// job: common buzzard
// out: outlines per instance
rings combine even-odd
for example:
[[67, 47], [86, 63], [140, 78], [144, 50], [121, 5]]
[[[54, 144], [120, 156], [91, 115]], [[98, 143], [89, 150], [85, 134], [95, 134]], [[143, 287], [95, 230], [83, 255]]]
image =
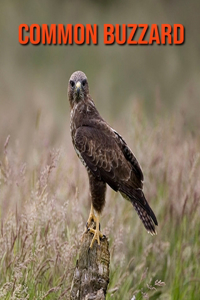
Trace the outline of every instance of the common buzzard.
[[[102, 235], [99, 228], [99, 219], [105, 203], [106, 183], [115, 191], [119, 191], [123, 197], [131, 202], [143, 223], [147, 231], [153, 235], [156, 234], [155, 225], [158, 225], [157, 220], [144, 195], [142, 190], [143, 186], [143, 174], [140, 166], [136, 158], [120, 134], [110, 127], [103, 118], [99, 114], [89, 93], [88, 81], [86, 76], [82, 71], [77, 71], [71, 75], [68, 86], [68, 93], [71, 110], [71, 119], [70, 126], [73, 145], [78, 156], [86, 168], [88, 173], [89, 179], [91, 199], [91, 209], [87, 224], [88, 230], [94, 234], [90, 247], [92, 247], [95, 240], [100, 244], [100, 239]], [[96, 229], [89, 228], [93, 219], [96, 224]]]

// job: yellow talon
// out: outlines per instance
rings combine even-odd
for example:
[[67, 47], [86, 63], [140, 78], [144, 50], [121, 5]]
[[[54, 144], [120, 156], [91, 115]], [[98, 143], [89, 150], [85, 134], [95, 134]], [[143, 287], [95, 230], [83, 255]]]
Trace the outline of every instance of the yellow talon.
[[[88, 231], [92, 233], [93, 234], [94, 234], [93, 238], [90, 245], [90, 249], [92, 248], [95, 241], [96, 239], [98, 244], [99, 246], [100, 244], [100, 239], [101, 237], [102, 239], [103, 235], [100, 231], [99, 229], [100, 225], [100, 215], [97, 211], [97, 216], [95, 216], [94, 211], [93, 205], [91, 205], [90, 215], [89, 216], [86, 226]], [[89, 227], [90, 224], [91, 226], [92, 220], [96, 223], [96, 229], [90, 228]]]
[[95, 230], [91, 228], [90, 227], [89, 232], [90, 232], [94, 234], [94, 236], [91, 242], [90, 247], [91, 248], [92, 248], [95, 241], [96, 239], [99, 246], [100, 244], [100, 238], [104, 237], [103, 236], [103, 234], [98, 230], [97, 229]]

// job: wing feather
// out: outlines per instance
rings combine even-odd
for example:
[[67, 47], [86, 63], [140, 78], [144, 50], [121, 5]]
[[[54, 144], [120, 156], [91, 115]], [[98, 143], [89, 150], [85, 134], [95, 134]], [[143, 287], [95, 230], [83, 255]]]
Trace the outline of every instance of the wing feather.
[[144, 179], [143, 173], [141, 167], [138, 162], [135, 156], [131, 150], [128, 146], [125, 141], [119, 133], [113, 129], [113, 131], [118, 139], [119, 144], [121, 149], [124, 154], [125, 158], [131, 163], [133, 170], [137, 177], [139, 181], [143, 181]]
[[114, 137], [108, 137], [103, 131], [96, 128], [91, 127], [87, 126], [82, 126], [77, 129], [75, 137], [75, 146], [89, 170], [100, 180], [102, 180], [109, 184], [116, 192], [119, 188], [120, 181], [121, 182], [130, 180], [132, 170], [131, 170], [130, 165], [126, 160], [123, 153], [116, 142]]

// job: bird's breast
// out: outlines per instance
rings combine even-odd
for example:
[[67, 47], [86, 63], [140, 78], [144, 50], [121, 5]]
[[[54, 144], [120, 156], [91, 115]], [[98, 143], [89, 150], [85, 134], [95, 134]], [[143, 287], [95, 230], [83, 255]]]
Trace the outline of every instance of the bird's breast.
[[72, 138], [73, 144], [74, 142], [74, 138], [77, 127], [77, 116], [76, 118], [77, 111], [76, 106], [71, 110], [70, 117], [70, 130]]

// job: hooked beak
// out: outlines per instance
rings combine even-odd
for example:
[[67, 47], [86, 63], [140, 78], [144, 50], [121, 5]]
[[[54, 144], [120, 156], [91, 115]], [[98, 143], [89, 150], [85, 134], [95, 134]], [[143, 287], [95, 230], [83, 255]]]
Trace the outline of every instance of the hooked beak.
[[81, 83], [79, 80], [76, 84], [76, 88], [75, 89], [77, 96], [79, 96], [81, 88]]

